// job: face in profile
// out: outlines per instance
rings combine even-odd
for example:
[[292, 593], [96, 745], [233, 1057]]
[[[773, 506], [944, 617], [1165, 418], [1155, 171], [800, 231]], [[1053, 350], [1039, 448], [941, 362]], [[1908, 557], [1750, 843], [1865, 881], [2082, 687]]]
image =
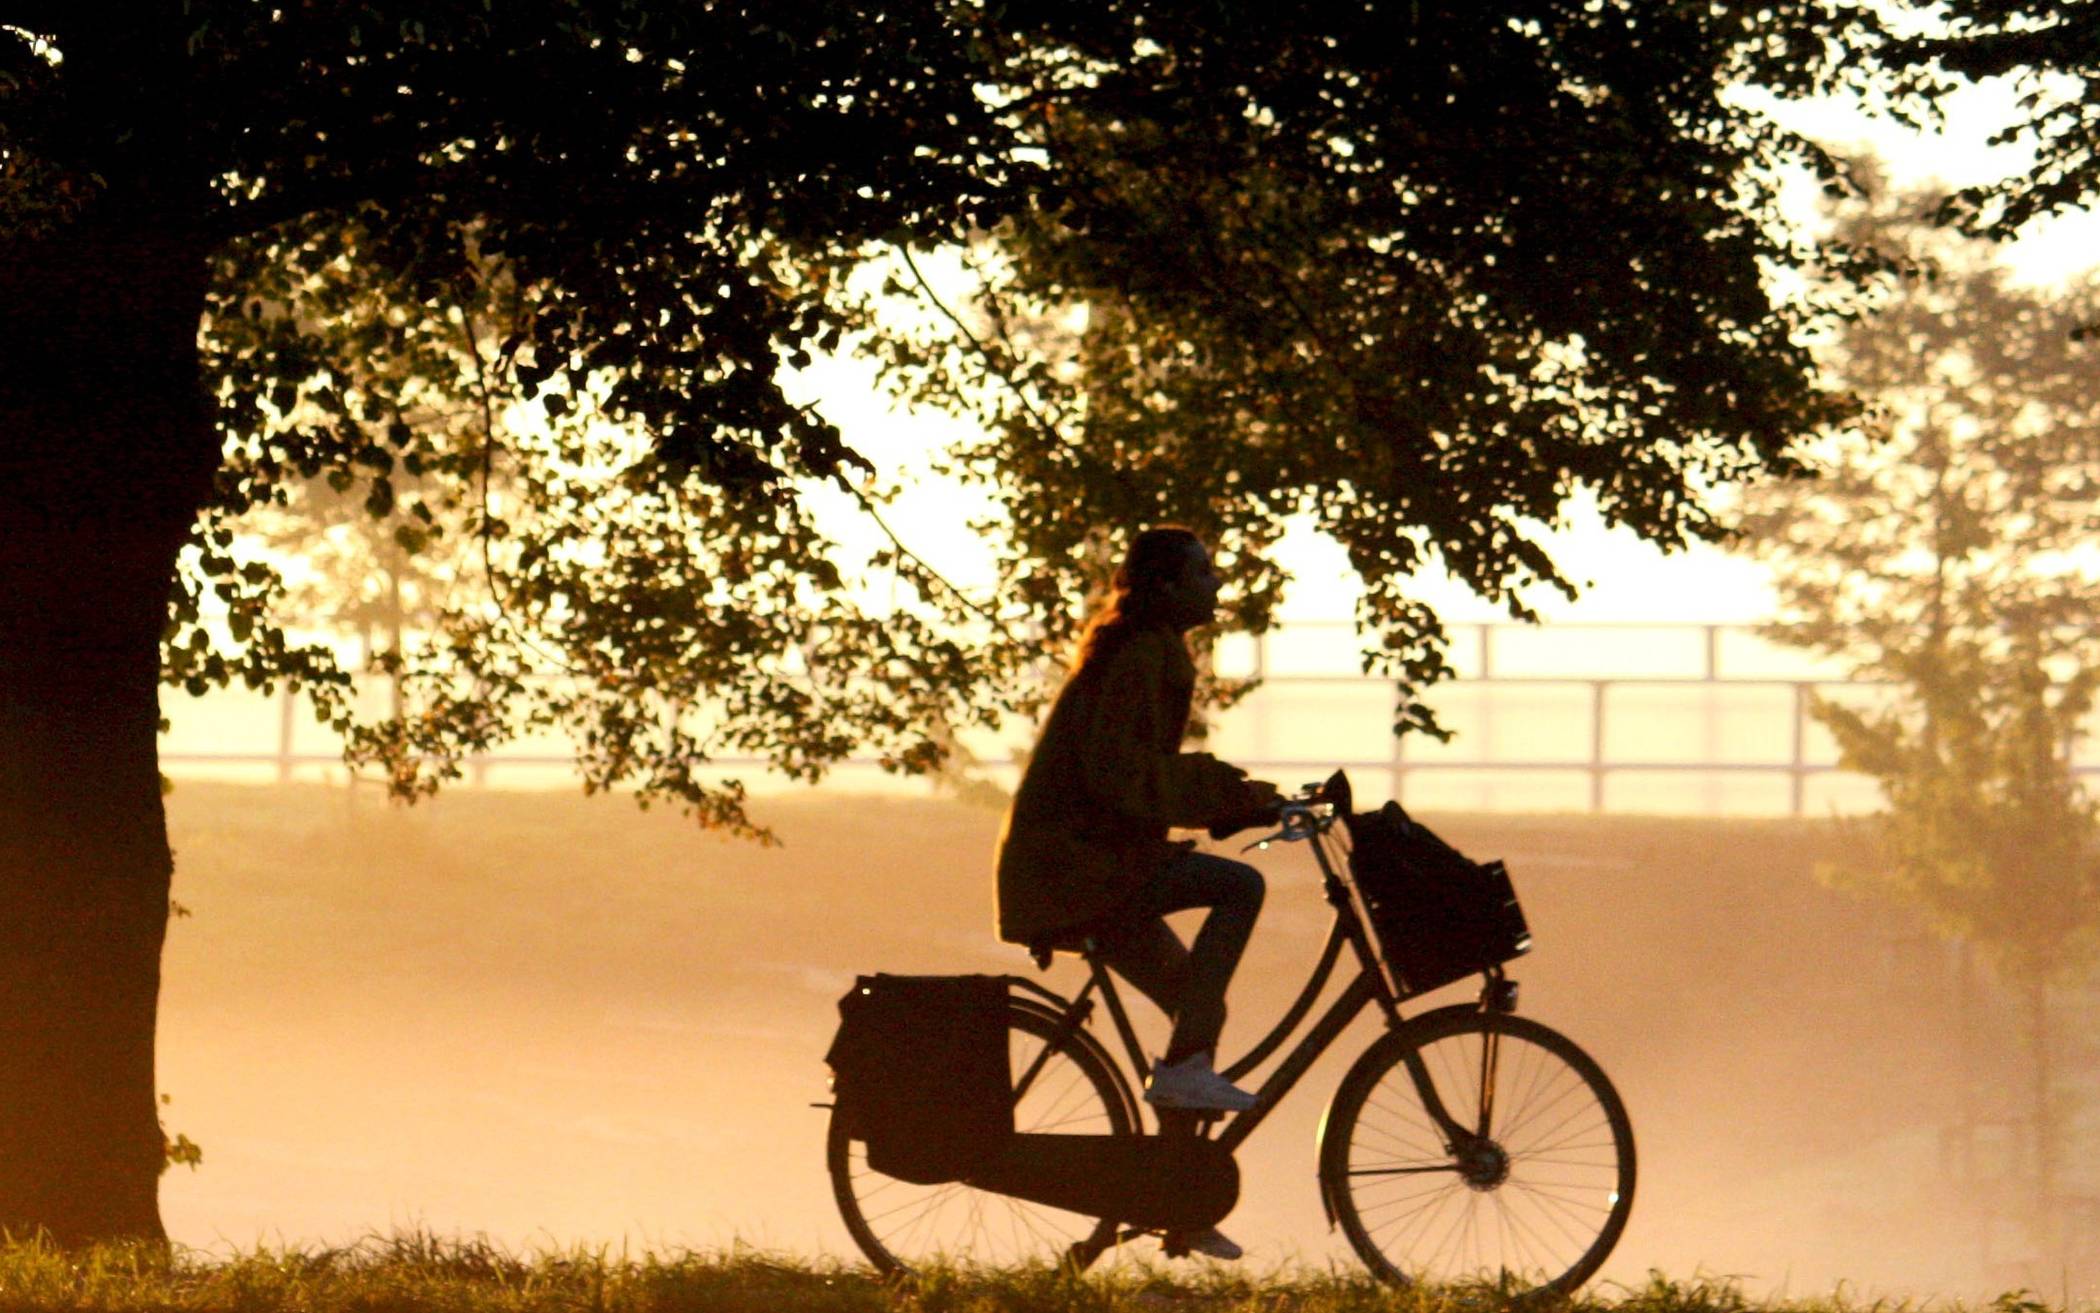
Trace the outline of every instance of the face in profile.
[[1179, 571], [1165, 583], [1162, 591], [1168, 617], [1177, 628], [1185, 630], [1208, 624], [1214, 620], [1221, 580], [1215, 569], [1209, 551], [1199, 544], [1191, 543], [1182, 557]]

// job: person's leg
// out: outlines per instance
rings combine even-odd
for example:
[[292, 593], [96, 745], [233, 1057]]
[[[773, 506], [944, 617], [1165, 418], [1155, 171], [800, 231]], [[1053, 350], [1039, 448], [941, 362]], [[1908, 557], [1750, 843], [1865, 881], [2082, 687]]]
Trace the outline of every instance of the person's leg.
[[1262, 907], [1265, 894], [1264, 878], [1253, 866], [1212, 854], [1191, 852], [1168, 867], [1155, 883], [1168, 904], [1158, 908], [1159, 913], [1207, 906], [1210, 910], [1188, 951], [1182, 1002], [1164, 1060], [1173, 1063], [1197, 1053], [1215, 1052], [1226, 1016], [1226, 993]]
[[[1265, 887], [1261, 874], [1247, 864], [1211, 854], [1190, 852], [1171, 861], [1117, 914], [1118, 926], [1101, 938], [1101, 959], [1157, 1003], [1176, 1022], [1164, 1060], [1171, 1063], [1215, 1049], [1225, 1018], [1225, 993], [1262, 907]], [[1192, 946], [1186, 950], [1162, 918], [1170, 912], [1210, 908]]]
[[1159, 913], [1134, 909], [1118, 918], [1119, 923], [1097, 934], [1097, 958], [1149, 998], [1171, 1021], [1179, 1016], [1188, 979], [1189, 951]]
[[[1213, 855], [1190, 852], [1167, 864], [1118, 915], [1116, 928], [1097, 938], [1100, 959], [1158, 1004], [1175, 1022], [1167, 1053], [1147, 1083], [1146, 1099], [1163, 1107], [1242, 1110], [1256, 1101], [1213, 1072], [1210, 1064], [1225, 1018], [1224, 995], [1261, 908], [1266, 887], [1260, 873], [1248, 865]], [[1242, 1248], [1214, 1226], [1179, 1238], [1192, 1251], [1225, 1261], [1242, 1257]], [[1164, 919], [1166, 913], [1210, 908], [1192, 948], [1185, 948]], [[1171, 1074], [1176, 1096], [1162, 1101], [1159, 1086], [1172, 1069], [1198, 1053], [1205, 1056], [1196, 1075], [1185, 1067]]]

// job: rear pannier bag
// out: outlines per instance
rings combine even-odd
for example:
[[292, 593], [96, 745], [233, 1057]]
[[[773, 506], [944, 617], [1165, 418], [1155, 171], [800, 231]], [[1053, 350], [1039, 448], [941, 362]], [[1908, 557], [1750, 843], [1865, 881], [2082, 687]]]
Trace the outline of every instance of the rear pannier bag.
[[825, 1060], [832, 1066], [836, 1114], [851, 1138], [866, 1141], [868, 1162], [875, 1171], [920, 1185], [960, 1180], [1001, 1153], [1013, 1135], [1012, 1087], [1008, 1061], [1006, 982], [1001, 976], [904, 976], [879, 974], [861, 977], [839, 1004], [841, 1024]]
[[1396, 801], [1374, 811], [1348, 815], [1351, 872], [1372, 927], [1403, 997], [1418, 995], [1502, 963], [1529, 951], [1530, 932], [1502, 862], [1475, 863], [1405, 813]]

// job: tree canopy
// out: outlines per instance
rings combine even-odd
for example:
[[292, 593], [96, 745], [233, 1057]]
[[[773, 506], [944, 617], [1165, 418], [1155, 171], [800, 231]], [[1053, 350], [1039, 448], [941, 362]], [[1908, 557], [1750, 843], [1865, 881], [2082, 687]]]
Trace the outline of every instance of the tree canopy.
[[[1831, 302], [1771, 291], [1780, 268], [1833, 295], [1866, 270], [1850, 250], [1812, 245], [1777, 222], [1774, 189], [1791, 165], [1841, 180], [1818, 149], [1722, 94], [1734, 82], [1806, 90], [1829, 51], [1865, 31], [1830, 5], [1661, 11], [1637, 5], [1289, 7], [1260, 15], [1206, 3], [1003, 10], [806, 7], [776, 22], [730, 6], [540, 5], [536, 7], [312, 5], [272, 12], [198, 7], [187, 45], [194, 118], [184, 136], [217, 249], [203, 342], [226, 458], [187, 569], [167, 661], [182, 683], [297, 678], [347, 715], [326, 653], [282, 640], [270, 573], [232, 548], [243, 515], [318, 477], [364, 506], [406, 550], [469, 538], [483, 593], [401, 657], [410, 715], [356, 730], [354, 750], [413, 792], [520, 728], [562, 729], [583, 745], [584, 774], [740, 823], [738, 796], [707, 784], [710, 758], [754, 755], [806, 776], [856, 750], [922, 770], [947, 740], [926, 727], [988, 722], [1041, 696], [1026, 667], [1068, 632], [1108, 539], [1145, 522], [1181, 520], [1216, 538], [1234, 569], [1237, 624], [1262, 628], [1285, 582], [1267, 551], [1299, 511], [1341, 540], [1367, 587], [1368, 663], [1417, 685], [1444, 675], [1440, 623], [1409, 583], [1431, 561], [1523, 615], [1523, 585], [1570, 586], [1534, 538], [1582, 490], [1612, 519], [1667, 545], [1718, 534], [1703, 494], [1712, 484], [1790, 466], [1789, 446], [1844, 411], [1815, 381], [1801, 340]], [[807, 493], [828, 482], [880, 499], [835, 426], [782, 392], [780, 368], [853, 342], [883, 360], [901, 392], [980, 418], [987, 434], [955, 460], [999, 491], [998, 604], [961, 600], [905, 549], [849, 580]], [[932, 335], [901, 329], [851, 289], [858, 264], [963, 241], [988, 278]], [[24, 167], [48, 165], [34, 118], [15, 135]], [[29, 62], [24, 83], [59, 96], [64, 68]], [[232, 648], [202, 623], [223, 607], [234, 615]]]
[[[787, 401], [777, 375], [836, 320], [802, 274], [895, 230], [945, 232], [993, 221], [1033, 171], [984, 88], [990, 52], [951, 8], [566, 2], [57, 4], [6, 0], [0, 10], [0, 688], [0, 1045], [23, 1059], [0, 1068], [0, 1226], [72, 1240], [161, 1234], [154, 1188], [165, 1154], [153, 1076], [154, 1027], [171, 870], [155, 757], [158, 682], [301, 679], [334, 717], [347, 706], [327, 651], [294, 646], [275, 623], [273, 573], [243, 555], [235, 517], [313, 478], [332, 480], [411, 539], [445, 525], [483, 546], [490, 605], [462, 610], [433, 652], [446, 668], [355, 741], [413, 792], [476, 745], [567, 714], [590, 778], [680, 797], [711, 821], [742, 822], [738, 793], [694, 780], [704, 749], [753, 741], [795, 771], [885, 735], [908, 761], [920, 737], [895, 728], [971, 683], [949, 647], [905, 652], [925, 678], [885, 662], [918, 632], [825, 600], [817, 531], [794, 488], [853, 468], [834, 428]], [[614, 462], [586, 458], [582, 422], [510, 429], [487, 422], [499, 395], [559, 420], [588, 396]], [[492, 467], [528, 458], [566, 528], [505, 506]], [[805, 688], [786, 667], [835, 650], [898, 690]], [[677, 712], [705, 698], [723, 717], [702, 724]], [[418, 465], [442, 486], [410, 487]]]

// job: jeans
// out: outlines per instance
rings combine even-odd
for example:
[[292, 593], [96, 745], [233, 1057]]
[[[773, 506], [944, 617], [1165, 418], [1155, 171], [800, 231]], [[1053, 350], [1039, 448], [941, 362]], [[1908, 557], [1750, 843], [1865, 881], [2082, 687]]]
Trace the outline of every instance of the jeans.
[[[1215, 1051], [1226, 1017], [1225, 994], [1260, 911], [1266, 890], [1262, 875], [1250, 865], [1213, 854], [1190, 851], [1170, 860], [1096, 931], [1099, 958], [1158, 1005], [1175, 1023], [1164, 1060], [1175, 1063], [1193, 1054]], [[1163, 917], [1167, 914], [1201, 907], [1211, 908], [1191, 946], [1185, 947]]]

